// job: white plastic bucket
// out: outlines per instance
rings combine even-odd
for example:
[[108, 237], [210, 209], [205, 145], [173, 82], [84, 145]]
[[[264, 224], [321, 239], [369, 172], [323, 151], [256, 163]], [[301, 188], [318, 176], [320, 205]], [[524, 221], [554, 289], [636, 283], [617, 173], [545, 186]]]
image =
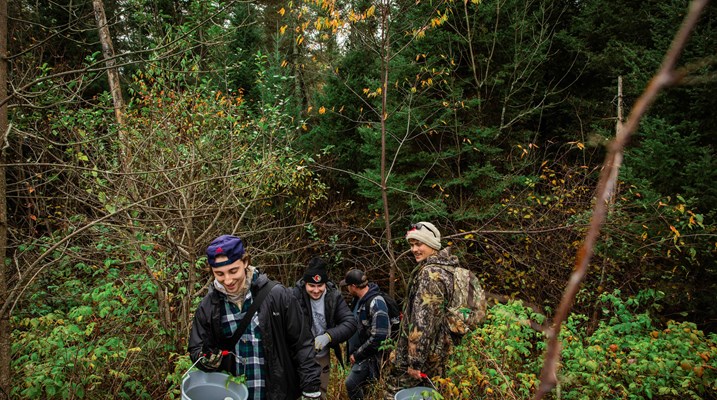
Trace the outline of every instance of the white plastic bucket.
[[395, 395], [394, 400], [432, 400], [438, 397], [434, 395], [438, 393], [432, 388], [428, 387], [418, 386], [419, 387], [408, 388], [398, 391]]
[[232, 382], [227, 382], [229, 375], [218, 372], [205, 372], [200, 370], [196, 370], [188, 373], [182, 381], [181, 388], [181, 400], [246, 400], [248, 397], [248, 390], [245, 385]]

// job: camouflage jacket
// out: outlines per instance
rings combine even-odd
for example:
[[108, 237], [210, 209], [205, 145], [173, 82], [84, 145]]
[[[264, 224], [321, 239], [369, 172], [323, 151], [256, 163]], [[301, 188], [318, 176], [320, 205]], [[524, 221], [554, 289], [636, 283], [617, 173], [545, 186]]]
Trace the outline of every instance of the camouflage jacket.
[[398, 343], [396, 355], [399, 368], [410, 367], [421, 371], [431, 376], [442, 375], [444, 364], [452, 348], [453, 340], [445, 320], [447, 303], [453, 297], [453, 275], [441, 266], [459, 267], [458, 257], [450, 255], [449, 249], [445, 248], [435, 255], [429, 257], [418, 266], [419, 270], [414, 278], [410, 289], [405, 317], [402, 326], [402, 334]]

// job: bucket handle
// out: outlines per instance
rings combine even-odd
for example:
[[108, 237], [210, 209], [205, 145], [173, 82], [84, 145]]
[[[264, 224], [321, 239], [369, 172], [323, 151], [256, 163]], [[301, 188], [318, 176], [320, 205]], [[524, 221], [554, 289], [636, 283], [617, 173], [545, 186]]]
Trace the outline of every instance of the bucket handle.
[[[189, 368], [182, 376], [181, 379], [182, 381], [184, 378], [196, 365], [198, 363], [202, 360], [200, 359], [206, 358], [206, 354], [202, 354]], [[238, 360], [239, 356], [236, 355], [236, 354], [230, 351], [226, 350], [222, 350], [221, 353], [222, 357], [226, 356], [230, 354], [234, 355]]]
[[440, 393], [436, 387], [426, 373], [422, 373], [420, 374], [421, 378], [426, 379], [433, 389]]

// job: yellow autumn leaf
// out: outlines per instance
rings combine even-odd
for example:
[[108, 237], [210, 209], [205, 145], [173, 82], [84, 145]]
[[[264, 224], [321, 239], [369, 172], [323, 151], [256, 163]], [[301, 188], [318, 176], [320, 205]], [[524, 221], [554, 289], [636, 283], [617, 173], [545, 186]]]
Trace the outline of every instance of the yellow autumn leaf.
[[284, 16], [285, 12], [285, 9], [282, 7], [278, 12], [280, 15]]
[[321, 106], [319, 109], [319, 114], [325, 114], [326, 110], [324, 106]]
[[680, 233], [674, 226], [670, 225], [670, 229], [675, 235], [675, 237], [679, 237], [680, 235]]
[[280, 33], [282, 36], [285, 32], [287, 28], [287, 25], [284, 25], [280, 27]]

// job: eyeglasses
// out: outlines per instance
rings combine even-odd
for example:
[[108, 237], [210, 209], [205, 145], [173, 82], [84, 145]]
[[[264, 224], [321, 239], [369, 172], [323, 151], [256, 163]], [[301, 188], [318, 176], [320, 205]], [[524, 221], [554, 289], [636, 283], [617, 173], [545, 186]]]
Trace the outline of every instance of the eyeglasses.
[[408, 230], [409, 232], [415, 230], [421, 230], [419, 229], [425, 228], [431, 232], [436, 239], [438, 236], [431, 228], [426, 225], [421, 223], [416, 223], [418, 224], [411, 224]]

